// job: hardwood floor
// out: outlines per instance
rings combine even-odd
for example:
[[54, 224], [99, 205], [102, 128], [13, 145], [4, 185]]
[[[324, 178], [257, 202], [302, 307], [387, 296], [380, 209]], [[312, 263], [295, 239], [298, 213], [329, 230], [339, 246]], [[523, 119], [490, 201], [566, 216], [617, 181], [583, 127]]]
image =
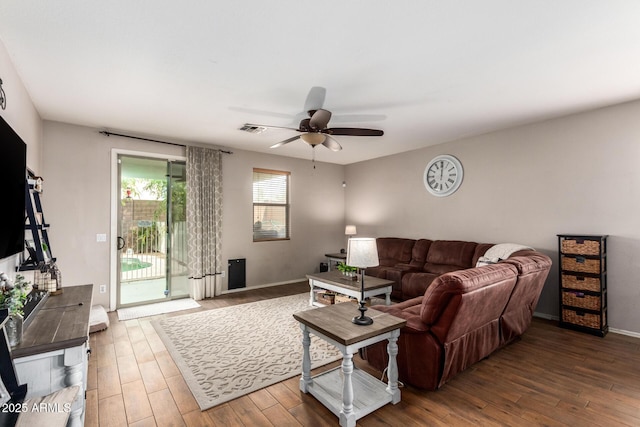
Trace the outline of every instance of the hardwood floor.
[[[388, 405], [359, 420], [358, 426], [543, 426], [640, 426], [640, 339], [610, 333], [602, 338], [558, 328], [555, 323], [534, 318], [533, 325], [521, 340], [506, 347], [461, 374], [434, 393], [421, 391], [408, 386], [402, 389], [402, 401], [396, 405]], [[153, 317], [119, 322], [116, 313], [110, 313], [111, 326], [107, 330], [90, 335], [92, 352], [89, 367], [85, 426], [338, 426], [338, 419], [314, 398], [301, 393], [298, 388], [298, 376], [205, 411], [201, 412], [179, 371], [150, 322]], [[203, 307], [189, 312], [215, 308], [308, 291], [306, 282], [232, 294], [201, 302]], [[355, 364], [375, 374], [362, 359], [354, 357]]]

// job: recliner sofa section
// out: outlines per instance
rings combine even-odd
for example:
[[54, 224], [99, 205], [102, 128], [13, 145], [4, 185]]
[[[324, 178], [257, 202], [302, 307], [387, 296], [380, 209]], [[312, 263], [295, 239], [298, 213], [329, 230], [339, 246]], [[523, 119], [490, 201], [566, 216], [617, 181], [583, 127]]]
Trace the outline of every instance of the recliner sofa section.
[[[551, 258], [534, 250], [524, 250], [513, 253], [510, 257], [495, 264], [476, 267], [477, 260], [493, 245], [458, 241], [433, 241], [421, 239], [416, 240], [409, 260], [375, 271], [394, 282], [392, 297], [402, 302], [389, 306], [373, 306], [377, 309], [407, 320], [407, 325], [402, 329], [398, 343], [399, 350], [397, 358], [400, 380], [419, 388], [436, 390], [460, 372], [522, 335], [528, 328], [551, 266]], [[363, 349], [362, 355], [373, 366], [381, 371], [387, 366], [388, 358], [385, 343], [378, 343]], [[384, 246], [389, 240], [385, 238], [378, 244]]]

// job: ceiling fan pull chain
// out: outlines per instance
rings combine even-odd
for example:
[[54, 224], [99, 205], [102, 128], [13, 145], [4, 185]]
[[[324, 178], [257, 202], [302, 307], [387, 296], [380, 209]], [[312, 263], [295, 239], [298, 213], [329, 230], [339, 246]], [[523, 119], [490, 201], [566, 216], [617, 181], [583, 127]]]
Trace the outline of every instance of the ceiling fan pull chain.
[[312, 159], [313, 169], [316, 169], [315, 160], [315, 146], [312, 146]]

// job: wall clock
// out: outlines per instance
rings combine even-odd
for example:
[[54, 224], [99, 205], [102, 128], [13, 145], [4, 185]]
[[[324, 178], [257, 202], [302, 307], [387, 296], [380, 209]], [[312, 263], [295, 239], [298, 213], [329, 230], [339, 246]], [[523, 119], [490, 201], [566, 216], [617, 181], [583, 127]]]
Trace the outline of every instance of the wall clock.
[[462, 165], [456, 157], [449, 155], [438, 155], [430, 161], [425, 169], [423, 177], [423, 182], [427, 190], [432, 194], [439, 197], [449, 196], [455, 192], [461, 185], [463, 178], [463, 170]]

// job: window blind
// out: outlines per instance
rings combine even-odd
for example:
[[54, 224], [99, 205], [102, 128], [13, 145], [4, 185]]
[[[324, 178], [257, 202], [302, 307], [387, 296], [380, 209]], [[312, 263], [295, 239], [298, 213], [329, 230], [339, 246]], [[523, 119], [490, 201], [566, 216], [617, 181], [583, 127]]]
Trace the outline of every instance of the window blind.
[[289, 239], [290, 234], [289, 227], [289, 172], [260, 169], [253, 169], [253, 229], [254, 241], [278, 240]]

